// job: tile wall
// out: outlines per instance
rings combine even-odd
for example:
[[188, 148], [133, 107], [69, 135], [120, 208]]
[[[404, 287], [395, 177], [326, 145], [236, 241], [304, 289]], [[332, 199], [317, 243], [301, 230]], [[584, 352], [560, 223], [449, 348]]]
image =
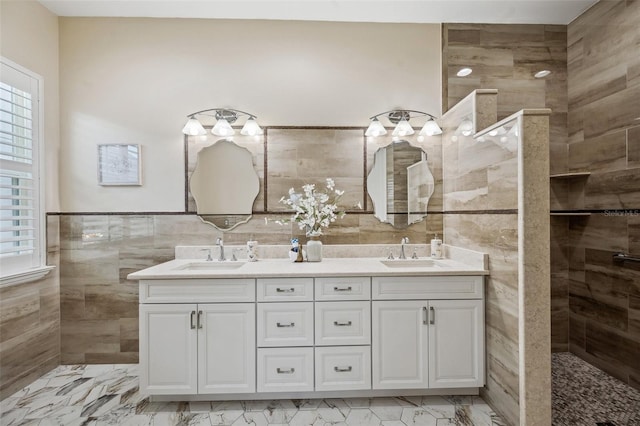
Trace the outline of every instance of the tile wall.
[[[59, 268], [55, 268], [43, 279], [28, 283], [0, 288], [0, 401], [60, 364], [60, 291]], [[47, 265], [59, 265], [59, 217], [49, 217], [47, 225], [47, 239], [48, 243], [47, 258]]]
[[[523, 108], [550, 108], [550, 174], [566, 172], [568, 158], [567, 143], [567, 27], [554, 25], [447, 24], [443, 26], [443, 79], [446, 83], [443, 90], [443, 111], [448, 110], [473, 89], [485, 88], [498, 90], [497, 102], [498, 118], [501, 119]], [[568, 265], [564, 256], [560, 254], [565, 248], [566, 232], [563, 219], [552, 218], [551, 258], [552, 262], [552, 347], [554, 351], [567, 351], [569, 342], [568, 277]], [[567, 190], [553, 185], [551, 195], [552, 199], [567, 196]], [[465, 66], [471, 67], [474, 71], [469, 77], [456, 77], [456, 71]], [[532, 74], [543, 69], [553, 71], [546, 79], [535, 79]]]
[[564, 256], [558, 256], [558, 266], [566, 267], [567, 277], [565, 286], [568, 293], [569, 341], [570, 351], [628, 384], [640, 390], [640, 264], [615, 264], [611, 256], [618, 251], [640, 256], [640, 164], [638, 156], [640, 147], [640, 3], [631, 1], [600, 1], [568, 26], [569, 125], [568, 172], [590, 172], [590, 176], [551, 182], [556, 196], [555, 209], [578, 209], [590, 212], [591, 216], [558, 217], [554, 222], [554, 229], [559, 241], [555, 245], [559, 248], [565, 245]]

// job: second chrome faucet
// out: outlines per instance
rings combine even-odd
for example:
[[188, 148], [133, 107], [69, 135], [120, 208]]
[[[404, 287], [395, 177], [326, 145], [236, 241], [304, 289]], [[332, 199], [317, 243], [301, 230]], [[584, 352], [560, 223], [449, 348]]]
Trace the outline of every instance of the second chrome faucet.
[[216, 243], [217, 247], [218, 245], [220, 249], [219, 252], [219, 256], [218, 261], [226, 261], [224, 250], [224, 244], [222, 238], [217, 238]]

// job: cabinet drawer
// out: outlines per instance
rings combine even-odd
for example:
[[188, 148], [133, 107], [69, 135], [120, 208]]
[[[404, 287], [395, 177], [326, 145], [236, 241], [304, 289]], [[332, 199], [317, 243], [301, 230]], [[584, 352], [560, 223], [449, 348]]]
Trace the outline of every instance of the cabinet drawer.
[[298, 302], [294, 303], [258, 303], [257, 336], [258, 347], [301, 346], [313, 346], [313, 302]]
[[270, 278], [268, 279], [257, 279], [257, 301], [313, 301], [313, 278]]
[[428, 276], [426, 277], [373, 277], [372, 286], [372, 300], [421, 299], [480, 299], [483, 295], [483, 276]]
[[370, 300], [371, 291], [370, 284], [370, 277], [336, 277], [334, 278], [316, 278], [315, 283], [315, 300]]
[[315, 387], [317, 391], [352, 390], [360, 390], [371, 389], [371, 351], [370, 346], [347, 346], [343, 347], [321, 347], [315, 348]]
[[315, 306], [315, 341], [316, 345], [347, 345], [370, 344], [371, 340], [370, 316], [370, 302], [366, 301], [358, 302], [318, 302]]
[[255, 302], [255, 279], [158, 279], [156, 280], [140, 280], [139, 303], [198, 303], [221, 302]]
[[257, 392], [277, 392], [313, 391], [314, 368], [313, 361], [313, 348], [262, 348], [258, 350], [257, 375]]

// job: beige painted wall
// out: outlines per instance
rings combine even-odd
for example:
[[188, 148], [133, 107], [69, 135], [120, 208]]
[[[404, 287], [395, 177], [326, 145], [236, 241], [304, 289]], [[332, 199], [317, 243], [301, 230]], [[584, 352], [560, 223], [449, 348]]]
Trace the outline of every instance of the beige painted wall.
[[31, 0], [22, 1], [0, 1], [0, 55], [42, 76], [44, 80], [44, 131], [46, 211], [59, 211], [58, 180], [58, 158], [60, 146], [59, 131], [59, 85], [58, 62], [58, 18], [39, 3]]
[[[441, 81], [440, 26], [431, 24], [390, 24], [176, 19], [60, 18], [61, 135], [61, 212], [184, 211], [184, 175], [182, 127], [188, 113], [212, 107], [231, 107], [257, 114], [261, 125], [338, 126], [367, 126], [369, 116], [397, 107], [422, 110], [440, 115]], [[102, 143], [134, 143], [143, 145], [143, 187], [99, 187], [96, 175], [96, 145]]]

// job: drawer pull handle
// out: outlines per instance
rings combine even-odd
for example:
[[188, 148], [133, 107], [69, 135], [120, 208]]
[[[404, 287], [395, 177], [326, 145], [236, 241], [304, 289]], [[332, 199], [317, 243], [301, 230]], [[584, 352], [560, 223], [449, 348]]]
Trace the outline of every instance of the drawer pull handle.
[[277, 373], [280, 374], [292, 374], [295, 372], [295, 368], [285, 369], [277, 368]]
[[276, 288], [276, 292], [283, 293], [291, 293], [295, 292], [295, 288], [278, 288], [280, 287]]
[[341, 367], [335, 366], [334, 369], [335, 372], [351, 372], [352, 370], [352, 366], [345, 367]]
[[426, 325], [428, 324], [427, 311], [427, 307], [422, 307], [423, 319], [423, 324]]
[[334, 321], [334, 326], [350, 326], [352, 325], [352, 321], [342, 322]]
[[284, 324], [279, 322], [277, 322], [276, 326], [280, 328], [289, 327], [294, 327], [295, 325], [294, 321], [288, 324]]
[[191, 329], [195, 329], [196, 327], [194, 319], [195, 320], [196, 311], [191, 311], [190, 318], [190, 327]]
[[343, 292], [352, 291], [352, 287], [351, 286], [345, 287], [347, 288], [343, 288], [335, 286], [334, 287], [334, 291], [339, 292]]
[[197, 327], [198, 329], [202, 329], [203, 328], [201, 320], [203, 313], [202, 311], [198, 311], [197, 320]]
[[435, 324], [435, 311], [434, 307], [431, 306], [430, 309], [430, 319], [429, 323], [432, 325]]

